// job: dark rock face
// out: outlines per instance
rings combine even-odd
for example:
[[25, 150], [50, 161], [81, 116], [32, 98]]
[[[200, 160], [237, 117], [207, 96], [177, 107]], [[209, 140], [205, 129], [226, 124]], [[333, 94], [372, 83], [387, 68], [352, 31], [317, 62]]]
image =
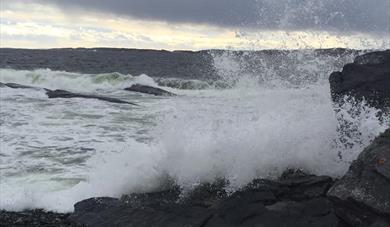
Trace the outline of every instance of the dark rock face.
[[162, 89], [150, 86], [137, 84], [135, 84], [130, 87], [124, 89], [130, 91], [136, 92], [149, 94], [159, 96], [174, 96], [177, 94], [172, 93]]
[[136, 105], [136, 104], [125, 101], [119, 99], [108, 97], [101, 96], [97, 95], [91, 95], [87, 94], [75, 93], [64, 90], [53, 90], [45, 89], [47, 94], [49, 98], [81, 98], [92, 99], [96, 99], [109, 102], [116, 103], [127, 104]]
[[[354, 226], [390, 226], [390, 129], [389, 129], [373, 141], [374, 142], [359, 155], [358, 159], [353, 162], [345, 176], [340, 180], [329, 190], [328, 195], [335, 204], [336, 210], [336, 214], [344, 220]], [[378, 225], [381, 223], [387, 223], [387, 225]]]
[[390, 50], [385, 50], [387, 51], [373, 52], [356, 57], [354, 63], [345, 65], [342, 72], [336, 72], [332, 73], [329, 79], [331, 88], [332, 97], [335, 102], [338, 103], [342, 102], [343, 95], [351, 95], [358, 100], [365, 98], [368, 103], [372, 106], [387, 112], [390, 111]]
[[69, 214], [61, 214], [50, 212], [46, 212], [42, 210], [29, 210], [31, 211], [16, 212], [0, 211], [0, 226], [3, 227], [62, 227], [82, 227], [83, 225], [74, 222], [68, 219]]
[[293, 173], [276, 181], [266, 180], [256, 180], [243, 189], [228, 196], [223, 188], [226, 182], [220, 181], [214, 184], [206, 184], [201, 186], [182, 198], [179, 189], [175, 188], [159, 192], [127, 195], [120, 199], [108, 198], [93, 198], [79, 202], [75, 206], [75, 211], [70, 218], [74, 221], [91, 226], [135, 226], [139, 227], [164, 226], [197, 226], [201, 227], [232, 226], [324, 226], [343, 226], [334, 213], [330, 202], [326, 197], [326, 192], [333, 182], [329, 177], [318, 177], [310, 175]]

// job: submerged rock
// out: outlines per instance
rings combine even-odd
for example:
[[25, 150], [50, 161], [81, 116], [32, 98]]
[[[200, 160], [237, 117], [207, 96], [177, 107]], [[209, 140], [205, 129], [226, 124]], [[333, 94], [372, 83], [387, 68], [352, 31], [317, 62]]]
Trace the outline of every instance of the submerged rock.
[[101, 96], [97, 95], [91, 95], [87, 94], [75, 93], [64, 90], [53, 90], [45, 89], [47, 94], [49, 98], [81, 98], [92, 99], [96, 99], [109, 102], [125, 104], [138, 105], [136, 104], [118, 99], [114, 98]]
[[[354, 226], [390, 226], [390, 128], [381, 135], [375, 139], [373, 143], [369, 146], [359, 155], [358, 159], [353, 162], [345, 176], [340, 180], [329, 190], [328, 195], [334, 203], [336, 208], [336, 214], [351, 225]], [[386, 225], [378, 225], [382, 223]]]
[[116, 103], [124, 104], [137, 105], [137, 104], [129, 102], [114, 98], [97, 95], [84, 94], [80, 93], [74, 93], [69, 91], [57, 89], [56, 90], [52, 90], [45, 88], [36, 87], [18, 84], [16, 83], [1, 83], [0, 81], [0, 87], [7, 87], [15, 89], [26, 89], [45, 90], [48, 97], [51, 98], [81, 98], [92, 99], [96, 99], [109, 102]]
[[170, 92], [162, 89], [150, 86], [137, 84], [136, 84], [124, 89], [124, 90], [136, 92], [150, 94], [158, 96], [175, 96], [176, 94]]
[[15, 89], [30, 89], [41, 90], [42, 88], [31, 86], [23, 85], [15, 83], [4, 83], [0, 82], [0, 87], [7, 87]]
[[349, 64], [346, 64], [341, 72], [336, 72], [332, 73], [329, 79], [330, 83], [332, 98], [336, 103], [340, 103], [345, 95], [350, 95], [359, 101], [364, 98], [370, 105], [386, 112], [390, 112], [390, 50], [382, 51], [369, 53], [356, 57], [353, 63]]

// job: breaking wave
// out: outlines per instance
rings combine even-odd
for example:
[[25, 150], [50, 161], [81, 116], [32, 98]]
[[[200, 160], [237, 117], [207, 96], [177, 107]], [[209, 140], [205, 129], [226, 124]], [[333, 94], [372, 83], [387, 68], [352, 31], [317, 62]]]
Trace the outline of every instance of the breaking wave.
[[[172, 179], [185, 190], [189, 190], [200, 183], [213, 181], [219, 178], [226, 178], [230, 183], [228, 190], [235, 191], [257, 177], [276, 178], [287, 168], [301, 168], [310, 173], [337, 177], [343, 174], [362, 149], [389, 125], [389, 117], [385, 116], [381, 121], [377, 116], [378, 110], [369, 107], [364, 103], [345, 102], [343, 106], [335, 107], [331, 100], [327, 79], [331, 71], [338, 70], [354, 56], [319, 57], [315, 58], [306, 52], [303, 56], [292, 54], [288, 64], [260, 58], [256, 60], [247, 55], [239, 56], [224, 53], [213, 58], [220, 77], [213, 82], [207, 81], [151, 78], [145, 75], [138, 76], [124, 75], [117, 73], [91, 75], [45, 70], [23, 71], [1, 69], [1, 81], [72, 90], [109, 90], [106, 94], [117, 95], [116, 90], [135, 83], [171, 87], [180, 95], [176, 97], [157, 98], [146, 96], [132, 98], [143, 104], [143, 108], [114, 107], [97, 101], [81, 100], [46, 102], [42, 97], [34, 98], [33, 91], [1, 92], [1, 160], [0, 209], [19, 210], [26, 208], [43, 208], [59, 211], [72, 211], [74, 202], [94, 196], [120, 196], [125, 193], [156, 190], [168, 178]], [[355, 133], [347, 146], [340, 139], [339, 118], [349, 119], [354, 126]], [[118, 94], [126, 98], [128, 93]], [[256, 64], [257, 70], [249, 67]], [[247, 57], [252, 63], [245, 63]], [[223, 85], [217, 86], [215, 81]]]

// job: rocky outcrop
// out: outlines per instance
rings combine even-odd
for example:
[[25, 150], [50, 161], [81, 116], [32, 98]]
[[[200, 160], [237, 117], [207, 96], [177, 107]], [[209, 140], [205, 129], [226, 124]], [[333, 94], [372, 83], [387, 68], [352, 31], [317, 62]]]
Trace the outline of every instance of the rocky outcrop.
[[[298, 171], [288, 171], [279, 180], [269, 180], [261, 179], [255, 180], [241, 190], [230, 195], [225, 191], [226, 181], [220, 180], [212, 184], [206, 183], [199, 186], [190, 192], [183, 195], [179, 187], [174, 185], [157, 192], [147, 193], [136, 193], [123, 196], [119, 199], [106, 197], [92, 198], [76, 203], [74, 213], [70, 214], [58, 214], [40, 211], [10, 212], [0, 211], [0, 223], [4, 223], [8, 226], [16, 226], [20, 223], [29, 223], [29, 226], [45, 226], [41, 223], [50, 223], [46, 226], [89, 226], [98, 227], [125, 226], [148, 227], [185, 226], [202, 227], [265, 226], [282, 227], [321, 226], [325, 227], [344, 226], [342, 222], [334, 213], [332, 205], [326, 196], [326, 192], [333, 182], [331, 177], [308, 175]], [[51, 223], [55, 220], [55, 225]]]
[[373, 143], [368, 147], [359, 155], [358, 159], [353, 162], [345, 176], [340, 180], [329, 190], [328, 195], [335, 204], [336, 210], [336, 214], [345, 221], [353, 226], [390, 226], [390, 128], [387, 131], [375, 139]]
[[228, 196], [224, 189], [225, 182], [221, 181], [214, 184], [205, 184], [181, 198], [179, 188], [175, 187], [159, 192], [127, 195], [120, 199], [110, 198], [92, 198], [75, 204], [75, 211], [71, 216], [71, 220], [90, 226], [100, 227], [107, 226], [135, 226], [139, 227], [164, 226], [197, 226], [201, 227], [228, 226], [271, 226], [275, 227], [282, 226], [342, 226], [341, 222], [334, 213], [330, 202], [326, 197], [326, 192], [333, 182], [329, 177], [321, 177], [291, 172], [276, 181], [266, 180], [256, 180], [241, 190]]
[[351, 95], [359, 101], [364, 98], [370, 105], [386, 112], [390, 112], [390, 50], [373, 52], [356, 57], [353, 63], [345, 65], [342, 71], [332, 73], [329, 79], [330, 82], [332, 98], [336, 103], [340, 103], [345, 95]]
[[114, 98], [96, 95], [84, 94], [79, 93], [75, 93], [64, 90], [53, 90], [45, 89], [47, 94], [49, 98], [76, 98], [95, 99], [109, 102], [116, 103], [125, 104], [136, 105], [138, 104], [136, 104], [118, 99]]
[[150, 86], [137, 84], [136, 84], [124, 89], [124, 90], [136, 92], [142, 93], [149, 94], [157, 96], [175, 96], [176, 94], [170, 92], [162, 89]]
[[0, 211], [0, 226], [3, 227], [84, 227], [81, 224], [74, 222], [69, 219], [69, 214], [62, 214], [51, 212], [46, 212], [43, 210], [29, 210], [31, 211], [16, 212], [4, 211]]

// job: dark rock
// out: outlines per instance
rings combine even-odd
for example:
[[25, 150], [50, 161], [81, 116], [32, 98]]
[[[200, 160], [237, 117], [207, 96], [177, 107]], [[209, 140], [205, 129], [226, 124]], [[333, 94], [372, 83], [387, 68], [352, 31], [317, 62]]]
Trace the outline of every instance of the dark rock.
[[96, 99], [109, 102], [125, 104], [138, 105], [136, 104], [118, 99], [114, 98], [101, 96], [97, 95], [91, 95], [87, 94], [75, 93], [64, 90], [53, 90], [45, 89], [47, 94], [49, 98], [81, 98], [92, 99]]
[[[224, 190], [229, 183], [225, 180], [218, 180], [213, 183], [203, 183], [189, 193], [181, 194], [180, 188], [170, 183], [160, 191], [148, 193], [135, 193], [124, 196], [120, 199], [105, 197], [88, 199], [75, 203], [73, 214], [58, 214], [47, 212], [37, 213], [31, 212], [28, 217], [23, 216], [23, 212], [17, 212], [13, 218], [8, 217], [13, 212], [6, 212], [0, 213], [0, 223], [6, 226], [49, 226], [78, 226], [109, 227], [113, 226], [124, 227], [181, 227], [185, 226], [192, 227], [236, 227], [240, 226], [247, 227], [263, 226], [284, 227], [297, 226], [348, 227], [335, 214], [331, 203], [323, 191], [329, 184], [331, 180], [326, 177], [318, 177], [299, 171], [287, 171], [279, 180], [255, 180], [249, 185], [230, 195]], [[377, 227], [383, 225], [385, 219], [379, 219], [374, 223]], [[308, 189], [317, 193], [307, 193]]]
[[15, 89], [30, 89], [41, 90], [42, 88], [31, 86], [23, 85], [15, 83], [1, 83], [0, 81], [0, 87], [7, 87]]
[[285, 227], [302, 226], [338, 226], [340, 223], [338, 219], [332, 212], [332, 208], [330, 202], [324, 198], [316, 199], [310, 200], [303, 202], [285, 201], [279, 202], [273, 205], [266, 207], [267, 212], [260, 216], [256, 217], [249, 221], [245, 222], [246, 226], [260, 226], [257, 224], [261, 224], [261, 226]]
[[75, 93], [64, 90], [58, 90], [60, 89], [55, 90], [51, 90], [49, 89], [30, 86], [13, 83], [1, 83], [0, 81], [0, 87], [7, 87], [15, 89], [31, 89], [40, 90], [44, 89], [49, 98], [78, 98], [95, 99], [115, 103], [128, 104], [133, 105], [137, 105], [137, 104], [129, 102], [114, 98], [101, 96], [97, 95], [91, 95], [87, 94]]
[[335, 103], [342, 103], [344, 95], [352, 95], [356, 100], [360, 101], [364, 98], [370, 105], [386, 112], [390, 111], [390, 50], [385, 51], [373, 52], [356, 57], [354, 63], [348, 64], [344, 66], [342, 71], [332, 73], [329, 79], [330, 83], [332, 98]]
[[173, 187], [173, 188], [156, 192], [146, 193], [134, 193], [127, 195], [123, 195], [120, 200], [128, 206], [131, 207], [135, 208], [154, 207], [165, 207], [176, 203], [179, 199], [179, 197], [181, 193], [179, 188], [177, 187]]
[[390, 128], [381, 135], [375, 139], [371, 145], [366, 148], [352, 164], [345, 176], [341, 179], [329, 190], [328, 195], [335, 204], [337, 215], [352, 226], [369, 226], [378, 223], [386, 222], [390, 227]]
[[390, 63], [390, 57], [389, 59], [390, 50], [385, 51], [373, 52], [372, 52], [362, 55], [356, 57], [354, 61], [355, 64], [366, 65], [388, 64]]
[[69, 220], [69, 214], [63, 214], [51, 212], [46, 212], [43, 210], [27, 210], [20, 212], [0, 211], [0, 227], [20, 227], [24, 226], [29, 227], [82, 227], [83, 225], [77, 223]]
[[108, 226], [132, 226], [136, 227], [167, 226], [202, 226], [206, 221], [212, 217], [212, 213], [208, 210], [204, 208], [195, 206], [178, 206], [154, 207], [153, 205], [149, 206], [135, 207], [125, 203], [119, 202], [112, 198], [93, 198], [79, 202], [75, 206], [75, 211], [71, 216], [71, 220], [90, 226], [99, 227]]
[[162, 89], [150, 86], [137, 84], [135, 84], [130, 87], [124, 89], [130, 91], [142, 93], [150, 94], [158, 96], [175, 96], [176, 94], [170, 92]]
[[302, 171], [293, 171], [289, 170], [284, 172], [280, 178], [276, 181], [272, 181], [263, 179], [259, 179], [255, 180], [250, 184], [246, 187], [252, 191], [265, 191], [271, 192], [280, 200], [284, 199], [297, 201], [311, 199], [325, 196], [328, 190], [332, 185], [334, 183], [333, 179], [327, 176], [317, 176], [303, 173]]
[[[76, 204], [74, 213], [70, 217], [73, 221], [95, 227], [112, 226], [181, 226], [197, 226], [201, 227], [234, 226], [320, 226], [328, 227], [342, 226], [341, 222], [334, 213], [332, 205], [325, 195], [332, 181], [329, 177], [318, 177], [298, 171], [293, 171], [284, 175], [276, 181], [268, 180], [256, 180], [247, 186], [229, 196], [225, 189], [228, 184], [227, 180], [219, 180], [212, 184], [208, 183], [201, 184], [192, 191], [180, 196], [180, 188], [173, 186], [157, 192], [147, 193], [135, 193], [124, 196], [120, 199], [108, 198], [94, 198], [82, 201]], [[314, 191], [315, 193], [308, 193]]]
[[204, 207], [214, 207], [216, 206], [222, 201], [228, 197], [225, 188], [228, 184], [227, 180], [221, 179], [217, 179], [219, 180], [215, 180], [215, 182], [211, 183], [204, 183], [200, 185], [195, 188], [190, 192], [187, 192], [183, 197], [180, 202], [188, 204], [191, 204]]

